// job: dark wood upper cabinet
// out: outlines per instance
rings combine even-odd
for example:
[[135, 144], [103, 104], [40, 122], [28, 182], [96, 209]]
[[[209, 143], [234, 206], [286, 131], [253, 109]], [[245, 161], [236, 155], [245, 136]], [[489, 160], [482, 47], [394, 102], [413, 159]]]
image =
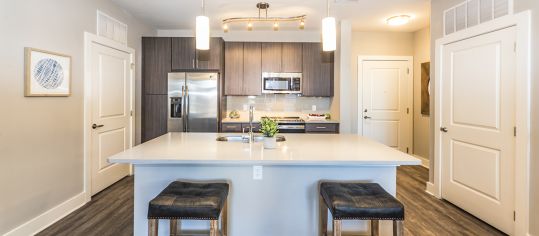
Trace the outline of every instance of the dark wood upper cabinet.
[[265, 43], [261, 43], [262, 57], [262, 72], [281, 72], [282, 66], [281, 67], [282, 59], [282, 43], [270, 42], [263, 42]]
[[225, 45], [225, 91], [225, 95], [243, 95], [243, 81], [244, 73], [243, 69], [244, 57], [244, 46], [243, 42], [226, 42]]
[[172, 38], [172, 70], [187, 70], [196, 69], [196, 61], [195, 38], [189, 37], [183, 37], [181, 38]]
[[332, 54], [326, 54], [322, 51], [320, 43], [303, 43], [303, 64], [302, 85], [303, 83], [302, 91], [303, 95], [305, 96], [328, 97], [333, 96], [334, 64], [331, 60], [327, 60], [326, 57], [332, 57]]
[[212, 37], [210, 40], [210, 49], [205, 51], [197, 50], [197, 61], [196, 65], [197, 69], [212, 70], [221, 70], [223, 61], [224, 51], [224, 42], [222, 38], [218, 38]]
[[262, 49], [261, 43], [253, 42], [244, 42], [243, 75], [243, 95], [261, 95], [262, 86], [261, 82], [262, 66], [261, 62], [262, 60]]
[[285, 42], [287, 43], [282, 43], [282, 62], [281, 71], [284, 72], [302, 72], [302, 67], [303, 61], [302, 52], [303, 44], [301, 43], [291, 43]]
[[157, 37], [143, 37], [142, 40], [142, 88], [144, 94], [168, 94], [167, 81], [168, 73], [171, 72], [171, 38]]

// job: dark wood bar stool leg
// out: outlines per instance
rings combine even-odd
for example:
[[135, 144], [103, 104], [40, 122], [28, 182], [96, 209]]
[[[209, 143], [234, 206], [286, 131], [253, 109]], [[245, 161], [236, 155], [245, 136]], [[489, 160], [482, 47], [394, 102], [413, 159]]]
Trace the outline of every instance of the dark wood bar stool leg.
[[342, 221], [340, 220], [333, 220], [333, 236], [341, 236], [342, 232]]
[[224, 236], [228, 236], [228, 218], [227, 220], [228, 214], [228, 205], [227, 201], [225, 201], [223, 209], [221, 215], [221, 234]]
[[398, 220], [394, 220], [393, 223], [393, 235], [396, 236], [403, 236], [404, 234], [404, 221]]
[[371, 220], [371, 235], [374, 236], [379, 236], [379, 221], [377, 220]]
[[210, 220], [210, 236], [218, 236], [219, 232], [219, 227], [218, 220]]
[[158, 236], [158, 219], [149, 219], [148, 222], [148, 235], [151, 236]]
[[[181, 220], [175, 219], [171, 219], [170, 222], [170, 235], [174, 236], [178, 236], [181, 235], [181, 227], [182, 226], [178, 227], [178, 222], [182, 221]], [[177, 229], [180, 228], [180, 230]]]
[[327, 236], [327, 230], [328, 214], [328, 210], [326, 205], [321, 195], [319, 195], [319, 235], [322, 236]]

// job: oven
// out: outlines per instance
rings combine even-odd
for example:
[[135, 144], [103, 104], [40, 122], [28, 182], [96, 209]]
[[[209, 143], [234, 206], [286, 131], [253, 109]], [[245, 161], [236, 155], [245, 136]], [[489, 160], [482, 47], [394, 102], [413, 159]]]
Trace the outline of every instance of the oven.
[[284, 94], [300, 94], [302, 85], [302, 73], [278, 73], [262, 72], [262, 93], [269, 94], [283, 93]]

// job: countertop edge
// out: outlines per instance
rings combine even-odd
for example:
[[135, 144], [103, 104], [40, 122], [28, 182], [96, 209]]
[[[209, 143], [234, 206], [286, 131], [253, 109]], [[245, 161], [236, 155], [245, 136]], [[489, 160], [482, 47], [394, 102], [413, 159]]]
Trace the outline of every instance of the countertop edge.
[[354, 167], [363, 166], [390, 166], [413, 165], [421, 165], [421, 160], [387, 161], [315, 161], [271, 161], [267, 160], [257, 161], [244, 161], [226, 160], [222, 161], [216, 160], [151, 160], [129, 159], [109, 159], [109, 162], [114, 163], [141, 165], [168, 165], [172, 164], [179, 165], [203, 165], [236, 166], [240, 165], [248, 166], [252, 165], [273, 166], [340, 166], [345, 167], [356, 166]]

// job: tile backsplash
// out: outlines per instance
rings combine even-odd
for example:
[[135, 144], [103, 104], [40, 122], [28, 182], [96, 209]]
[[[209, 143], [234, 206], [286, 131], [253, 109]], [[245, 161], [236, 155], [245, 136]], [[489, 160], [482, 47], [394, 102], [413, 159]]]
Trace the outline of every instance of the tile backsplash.
[[[308, 114], [306, 113], [328, 113], [330, 110], [331, 99], [326, 97], [305, 97], [292, 94], [265, 94], [260, 96], [227, 96], [227, 115], [231, 110], [244, 111], [248, 110], [249, 106], [253, 104], [257, 112], [272, 114], [287, 113], [293, 114], [298, 113]], [[312, 111], [315, 106], [316, 111]]]

